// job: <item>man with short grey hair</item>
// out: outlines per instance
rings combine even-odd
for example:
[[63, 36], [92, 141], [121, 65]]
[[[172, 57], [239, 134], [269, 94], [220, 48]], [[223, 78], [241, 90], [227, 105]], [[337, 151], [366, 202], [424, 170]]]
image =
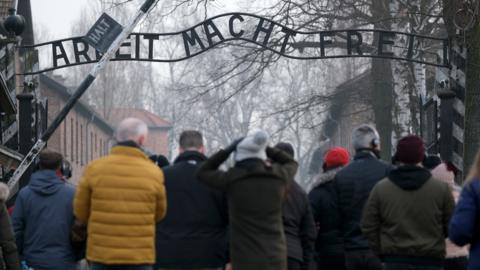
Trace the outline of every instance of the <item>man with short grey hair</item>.
[[87, 165], [78, 187], [74, 202], [74, 214], [78, 221], [74, 227], [74, 235], [81, 235], [81, 225], [86, 224], [88, 237], [87, 246], [87, 260], [92, 263], [92, 270], [128, 269], [133, 270], [151, 270], [156, 258], [155, 241], [155, 225], [164, 218], [166, 211], [166, 201], [163, 172], [145, 155], [142, 149], [148, 135], [148, 127], [143, 121], [133, 118], [127, 118], [119, 124], [115, 134], [118, 144], [112, 148], [110, 155], [94, 161]]
[[146, 124], [142, 121], [138, 119], [134, 118], [128, 118], [121, 121], [115, 132], [115, 135], [117, 142], [124, 142], [129, 141], [137, 143], [138, 147], [144, 144], [147, 136], [148, 136], [148, 128]]
[[370, 250], [367, 239], [362, 234], [360, 225], [363, 209], [371, 191], [375, 184], [387, 176], [392, 167], [379, 159], [380, 147], [380, 138], [376, 129], [370, 125], [361, 125], [354, 130], [352, 134], [352, 143], [356, 153], [352, 162], [342, 170], [337, 173], [335, 180], [335, 186], [337, 197], [337, 201], [342, 227], [340, 228], [344, 241], [346, 266], [347, 270], [382, 270], [382, 264], [378, 257]]

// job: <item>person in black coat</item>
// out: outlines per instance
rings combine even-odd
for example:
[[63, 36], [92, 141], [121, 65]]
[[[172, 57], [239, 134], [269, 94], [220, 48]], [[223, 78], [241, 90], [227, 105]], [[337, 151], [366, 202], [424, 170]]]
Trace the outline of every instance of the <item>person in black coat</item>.
[[200, 165], [207, 159], [204, 154], [203, 138], [199, 131], [184, 131], [180, 136], [180, 153], [172, 166], [164, 168], [165, 182], [168, 209], [165, 219], [157, 225], [156, 245], [157, 255], [157, 261], [154, 269], [222, 269], [228, 263], [228, 218], [226, 200], [224, 193], [211, 189], [196, 179], [196, 172]]
[[315, 176], [313, 187], [308, 196], [311, 203], [315, 221], [320, 230], [316, 240], [315, 248], [317, 253], [317, 270], [329, 270], [331, 269], [340, 270], [345, 270], [345, 260], [343, 244], [343, 237], [341, 236], [339, 215], [334, 184], [334, 180], [337, 173], [350, 162], [350, 155], [346, 149], [339, 147], [335, 147], [327, 151], [324, 157], [323, 164], [324, 173], [319, 174]]
[[153, 155], [149, 156], [150, 160], [156, 164], [157, 166], [161, 168], [161, 169], [170, 165], [170, 163], [166, 157], [163, 155], [159, 154], [157, 155]]
[[[298, 183], [292, 179], [289, 186], [287, 188], [286, 198], [283, 204], [283, 222], [287, 245], [287, 258], [288, 270], [307, 270], [312, 265], [314, 256], [314, 244], [316, 236], [316, 229], [308, 198], [306, 193]], [[291, 144], [280, 142], [275, 147], [285, 152], [294, 157], [294, 150]]]
[[370, 250], [368, 242], [362, 233], [360, 225], [363, 211], [366, 202], [372, 189], [377, 183], [388, 175], [391, 169], [391, 165], [379, 160], [380, 140], [378, 133], [375, 128], [369, 125], [362, 125], [354, 130], [352, 136], [352, 143], [356, 153], [352, 162], [346, 167], [338, 172], [335, 178], [334, 182], [340, 216], [340, 229], [344, 242], [346, 265], [346, 270], [355, 270], [359, 269], [372, 270], [382, 269], [382, 264], [377, 255]]

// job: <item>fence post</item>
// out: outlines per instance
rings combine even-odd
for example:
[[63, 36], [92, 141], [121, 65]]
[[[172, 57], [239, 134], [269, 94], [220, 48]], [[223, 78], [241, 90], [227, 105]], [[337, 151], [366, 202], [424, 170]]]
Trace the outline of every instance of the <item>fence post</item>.
[[452, 104], [452, 127], [451, 129], [453, 145], [452, 162], [459, 171], [458, 178], [463, 180], [464, 172], [464, 140], [465, 118], [465, 107], [466, 85], [466, 66], [467, 50], [465, 47], [461, 47], [455, 40], [451, 52], [451, 64], [450, 81], [451, 89], [455, 94]]

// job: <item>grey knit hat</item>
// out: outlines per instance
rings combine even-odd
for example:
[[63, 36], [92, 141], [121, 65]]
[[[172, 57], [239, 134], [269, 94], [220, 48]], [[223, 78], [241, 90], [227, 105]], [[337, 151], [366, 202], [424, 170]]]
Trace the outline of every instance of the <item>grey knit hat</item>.
[[266, 150], [269, 140], [269, 135], [265, 131], [261, 130], [254, 130], [238, 144], [235, 154], [235, 161], [239, 162], [243, 160], [253, 158], [257, 158], [263, 160], [267, 160]]

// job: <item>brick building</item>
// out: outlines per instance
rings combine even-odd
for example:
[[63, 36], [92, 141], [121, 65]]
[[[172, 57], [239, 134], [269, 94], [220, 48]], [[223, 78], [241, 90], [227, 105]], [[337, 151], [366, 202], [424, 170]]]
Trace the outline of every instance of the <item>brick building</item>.
[[317, 149], [313, 153], [309, 169], [309, 174], [314, 175], [322, 171], [323, 159], [325, 153], [329, 148], [337, 146], [345, 147], [352, 155], [354, 151], [351, 140], [351, 135], [354, 128], [365, 123], [374, 123], [374, 117], [373, 109], [371, 105], [369, 91], [374, 87], [371, 78], [371, 72], [370, 70], [336, 87], [329, 108], [328, 115], [323, 126], [322, 141]]
[[341, 146], [347, 148], [350, 152], [354, 152], [351, 135], [354, 128], [366, 123], [374, 123], [375, 119], [372, 105], [370, 92], [373, 87], [373, 83], [371, 75], [371, 70], [368, 71], [338, 86], [335, 91], [334, 97], [330, 105], [329, 116], [324, 126], [324, 134], [330, 139], [329, 143], [330, 147], [335, 146]]
[[[351, 154], [354, 154], [351, 135], [354, 128], [362, 124], [368, 123], [375, 124], [375, 119], [371, 91], [374, 87], [371, 69], [368, 70], [358, 76], [341, 84], [335, 89], [333, 97], [329, 107], [329, 114], [323, 126], [324, 141], [320, 145], [314, 152], [311, 162], [309, 172], [311, 174], [318, 173], [321, 169], [323, 156], [327, 149], [336, 146], [341, 146], [347, 148]], [[437, 124], [436, 120], [437, 114], [435, 102], [432, 107], [428, 107], [421, 108], [420, 116], [425, 119], [420, 120], [420, 125], [419, 130], [413, 129], [414, 133], [422, 134], [430, 153], [436, 154], [437, 134], [436, 128]], [[431, 97], [435, 95], [434, 91], [435, 87], [434, 73], [427, 69], [426, 85], [427, 93], [427, 97]], [[424, 111], [427, 110], [433, 109], [433, 112]]]
[[[90, 161], [96, 159], [109, 153], [111, 147], [116, 143], [114, 139], [114, 129], [118, 122], [127, 117], [136, 117], [146, 122], [149, 128], [149, 137], [145, 147], [147, 151], [155, 154], [159, 153], [164, 155], [168, 154], [169, 131], [171, 126], [168, 122], [156, 115], [145, 110], [137, 109], [114, 109], [112, 115], [116, 116], [107, 121], [92, 108], [84, 102], [80, 100], [69, 113], [66, 118], [48, 141], [48, 148], [62, 153], [67, 160], [71, 162], [73, 170], [73, 174], [72, 181], [76, 183], [81, 175], [86, 164]], [[40, 75], [40, 85], [39, 87], [41, 95], [48, 100], [48, 120], [51, 121], [64, 106], [71, 94], [72, 90], [65, 86], [62, 77], [49, 74], [50, 75]]]
[[[113, 138], [114, 128], [90, 107], [82, 101], [78, 101], [62, 123], [49, 140], [47, 147], [55, 151], [62, 153], [67, 160], [71, 162], [73, 170], [73, 174], [72, 181], [77, 181], [83, 171], [85, 165], [90, 161], [98, 158], [107, 154], [110, 148], [114, 143]], [[71, 90], [63, 85], [63, 79], [60, 77], [40, 75], [40, 92], [43, 97], [47, 98], [48, 102], [48, 122], [52, 121], [53, 119], [64, 106], [71, 94]]]

